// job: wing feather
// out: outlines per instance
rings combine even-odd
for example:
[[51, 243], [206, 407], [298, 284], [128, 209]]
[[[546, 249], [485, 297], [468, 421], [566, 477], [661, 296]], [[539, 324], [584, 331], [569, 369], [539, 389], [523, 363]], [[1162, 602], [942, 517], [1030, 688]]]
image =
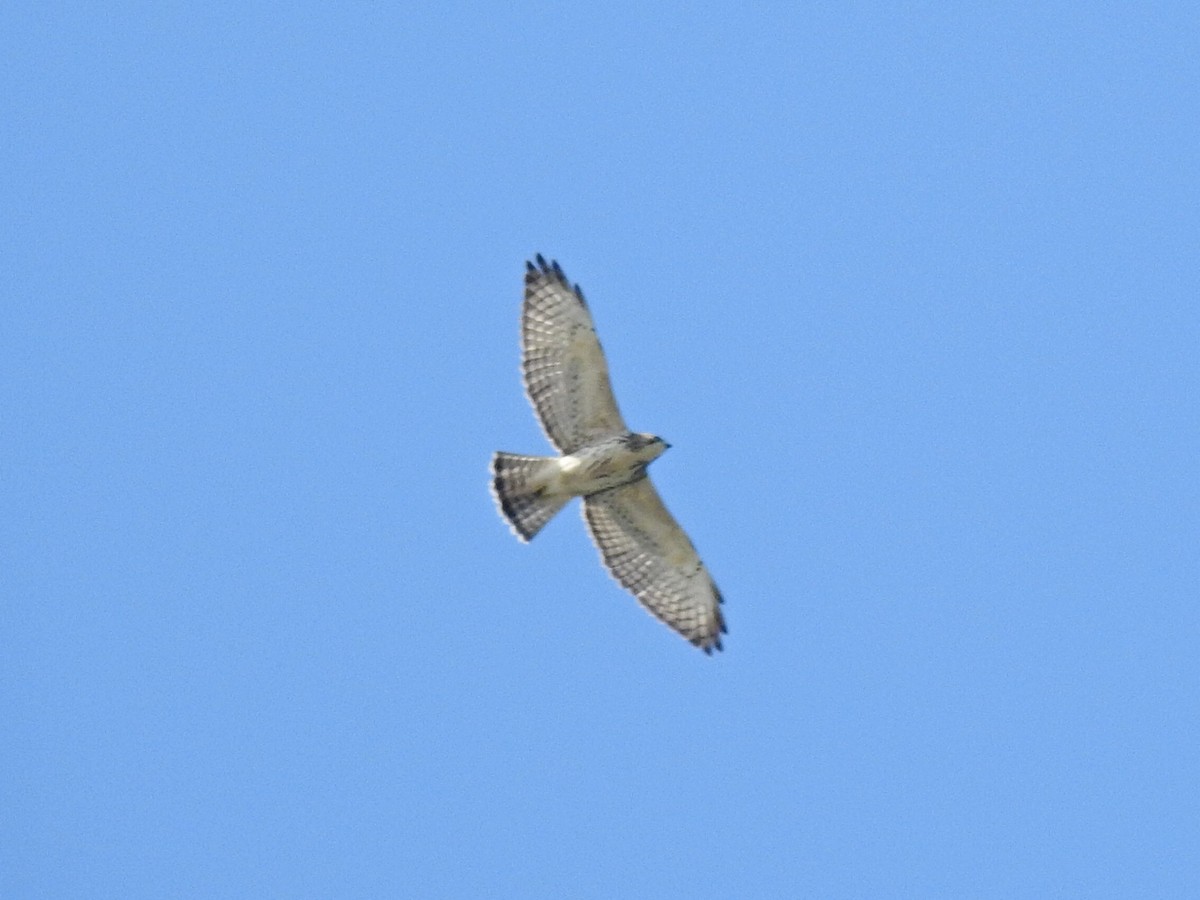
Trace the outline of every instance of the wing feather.
[[589, 312], [578, 286], [572, 287], [556, 261], [549, 265], [539, 253], [535, 263], [527, 262], [522, 323], [523, 372], [526, 391], [548, 438], [560, 452], [571, 453], [590, 443], [629, 431], [618, 409], [609, 378], [606, 361]]
[[721, 635], [727, 631], [720, 607], [722, 597], [687, 536], [667, 509], [649, 479], [643, 478], [629, 484], [588, 496], [584, 500], [584, 515], [593, 539], [610, 574], [639, 600], [647, 610], [705, 652], [721, 649]]

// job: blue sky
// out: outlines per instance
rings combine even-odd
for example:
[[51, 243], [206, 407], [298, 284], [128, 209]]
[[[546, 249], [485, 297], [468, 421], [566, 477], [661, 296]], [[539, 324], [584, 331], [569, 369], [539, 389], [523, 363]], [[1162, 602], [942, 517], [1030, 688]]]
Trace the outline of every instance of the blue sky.
[[[450, 4], [6, 4], [0, 14], [2, 247], [0, 591], [0, 894], [6, 897], [1191, 897], [1200, 870], [1197, 411], [1200, 184], [1195, 10], [1187, 4], [731, 4]], [[652, 474], [725, 592], [727, 651], [708, 659], [651, 619], [603, 573], [573, 504], [528, 547], [517, 543], [492, 509], [486, 470], [491, 451], [547, 452], [518, 379], [518, 318], [523, 260], [540, 250], [586, 288], [627, 420], [673, 443]]]

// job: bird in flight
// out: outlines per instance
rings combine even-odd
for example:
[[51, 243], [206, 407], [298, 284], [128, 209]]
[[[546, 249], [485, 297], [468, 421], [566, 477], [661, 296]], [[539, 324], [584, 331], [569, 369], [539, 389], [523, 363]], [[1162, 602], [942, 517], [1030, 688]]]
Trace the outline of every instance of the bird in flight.
[[496, 452], [491, 461], [491, 489], [500, 511], [520, 541], [530, 541], [572, 497], [582, 496], [584, 518], [606, 568], [651, 613], [706, 653], [721, 649], [726, 626], [720, 608], [722, 596], [684, 531], [666, 508], [646, 473], [648, 465], [670, 447], [660, 436], [632, 432], [621, 417], [610, 383], [606, 361], [580, 286], [570, 284], [557, 262], [548, 263], [540, 254], [526, 267], [522, 324], [522, 369], [526, 392], [547, 437], [561, 455], [545, 457]]

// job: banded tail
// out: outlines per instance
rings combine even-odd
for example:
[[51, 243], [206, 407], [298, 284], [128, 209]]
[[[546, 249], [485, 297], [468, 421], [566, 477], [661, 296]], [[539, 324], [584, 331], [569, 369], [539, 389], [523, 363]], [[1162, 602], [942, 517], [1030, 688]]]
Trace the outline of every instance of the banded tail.
[[520, 539], [527, 542], [535, 536], [572, 497], [550, 492], [548, 485], [557, 471], [557, 460], [553, 457], [527, 456], [498, 451], [492, 458], [492, 492], [502, 513]]

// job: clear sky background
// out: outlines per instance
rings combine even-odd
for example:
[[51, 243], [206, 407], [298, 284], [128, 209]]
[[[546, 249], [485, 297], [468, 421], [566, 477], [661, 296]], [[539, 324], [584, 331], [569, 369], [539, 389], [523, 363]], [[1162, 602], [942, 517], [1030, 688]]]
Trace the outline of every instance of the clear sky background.
[[[1200, 24], [1193, 4], [495, 4], [4, 4], [0, 13], [2, 248], [0, 342], [0, 896], [7, 898], [315, 897], [1194, 897], [1200, 873], [1198, 379], [1200, 271]], [[573, 505], [526, 547], [498, 519], [486, 486], [491, 451], [549, 452], [520, 388], [518, 330], [523, 260], [540, 250], [586, 288], [627, 420], [675, 445], [651, 471], [726, 594], [727, 650], [708, 659], [653, 620], [603, 572]]]

